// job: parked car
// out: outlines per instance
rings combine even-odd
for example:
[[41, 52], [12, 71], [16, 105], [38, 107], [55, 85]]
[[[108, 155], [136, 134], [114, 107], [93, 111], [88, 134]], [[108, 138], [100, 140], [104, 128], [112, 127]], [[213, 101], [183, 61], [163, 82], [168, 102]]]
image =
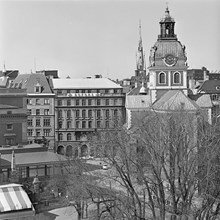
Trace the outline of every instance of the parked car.
[[102, 168], [103, 170], [107, 170], [108, 169], [108, 165], [107, 164], [103, 164]]

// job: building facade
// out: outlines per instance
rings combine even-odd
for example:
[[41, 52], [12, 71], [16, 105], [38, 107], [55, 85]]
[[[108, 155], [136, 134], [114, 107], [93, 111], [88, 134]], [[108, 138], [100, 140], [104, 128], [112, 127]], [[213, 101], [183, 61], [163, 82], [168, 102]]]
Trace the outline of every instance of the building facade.
[[165, 16], [161, 19], [160, 24], [160, 35], [158, 35], [157, 43], [151, 48], [149, 60], [150, 64], [148, 70], [149, 68], [149, 86], [150, 94], [152, 98], [152, 102], [158, 99], [169, 90], [182, 90], [187, 96], [187, 70], [188, 66], [186, 61], [187, 59], [185, 51], [185, 47], [178, 40], [176, 35], [174, 31], [174, 27], [175, 23], [174, 19], [170, 16], [168, 7], [165, 12]]
[[98, 156], [94, 146], [92, 146], [88, 139], [95, 133], [100, 130], [113, 129], [124, 122], [125, 112], [125, 94], [124, 94], [121, 86], [108, 79], [102, 78], [88, 78], [84, 79], [53, 79], [53, 90], [56, 95], [55, 106], [55, 119], [56, 143], [57, 153], [75, 157]]
[[1, 88], [0, 91], [0, 146], [17, 145], [27, 143], [27, 125], [26, 127], [27, 119], [27, 112], [26, 103], [27, 95], [25, 90], [19, 89], [5, 88]]
[[14, 87], [18, 86], [23, 89], [26, 89], [27, 93], [27, 110], [28, 114], [27, 123], [27, 137], [30, 144], [35, 142], [38, 143], [42, 143], [48, 146], [51, 151], [55, 150], [54, 149], [55, 139], [55, 125], [54, 120], [55, 122], [54, 104], [55, 96], [52, 91], [50, 87], [47, 79], [45, 75], [41, 73], [35, 74], [22, 74], [17, 77], [10, 86]]

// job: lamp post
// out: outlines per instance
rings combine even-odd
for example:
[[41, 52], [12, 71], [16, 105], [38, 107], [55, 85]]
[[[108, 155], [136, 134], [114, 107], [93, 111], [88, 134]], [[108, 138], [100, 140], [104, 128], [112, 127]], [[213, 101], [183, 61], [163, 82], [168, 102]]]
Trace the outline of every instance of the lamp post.
[[38, 178], [38, 175], [36, 175], [33, 181], [34, 191], [35, 193], [39, 194], [39, 188], [40, 182]]
[[33, 194], [34, 198], [34, 202], [38, 203], [40, 190], [39, 189], [40, 182], [38, 178], [38, 175], [36, 175], [32, 183], [34, 188]]

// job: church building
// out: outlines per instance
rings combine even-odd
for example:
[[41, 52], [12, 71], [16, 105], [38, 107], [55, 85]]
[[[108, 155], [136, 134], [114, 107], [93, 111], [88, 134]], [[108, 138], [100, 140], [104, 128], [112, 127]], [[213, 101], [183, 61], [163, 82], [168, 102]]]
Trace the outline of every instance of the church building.
[[152, 99], [152, 103], [159, 99], [169, 90], [179, 90], [183, 91], [186, 96], [187, 94], [187, 67], [188, 69], [187, 63], [187, 59], [184, 45], [182, 45], [180, 41], [179, 42], [175, 33], [175, 21], [170, 15], [168, 7], [167, 7], [165, 12], [165, 16], [161, 19], [160, 24], [160, 33], [158, 37], [157, 41], [151, 49], [149, 59], [149, 91]]

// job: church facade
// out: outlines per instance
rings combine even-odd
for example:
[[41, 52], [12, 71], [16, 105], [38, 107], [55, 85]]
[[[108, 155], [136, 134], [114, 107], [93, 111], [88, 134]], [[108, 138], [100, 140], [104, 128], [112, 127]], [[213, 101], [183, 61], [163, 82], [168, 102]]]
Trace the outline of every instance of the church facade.
[[160, 33], [158, 37], [157, 41], [151, 49], [149, 59], [149, 90], [152, 102], [153, 103], [165, 94], [168, 90], [182, 90], [186, 96], [187, 94], [187, 70], [188, 66], [186, 61], [187, 59], [184, 45], [182, 45], [180, 41], [179, 42], [175, 33], [175, 23], [174, 19], [170, 15], [169, 10], [170, 9], [166, 8], [165, 15], [160, 22]]

